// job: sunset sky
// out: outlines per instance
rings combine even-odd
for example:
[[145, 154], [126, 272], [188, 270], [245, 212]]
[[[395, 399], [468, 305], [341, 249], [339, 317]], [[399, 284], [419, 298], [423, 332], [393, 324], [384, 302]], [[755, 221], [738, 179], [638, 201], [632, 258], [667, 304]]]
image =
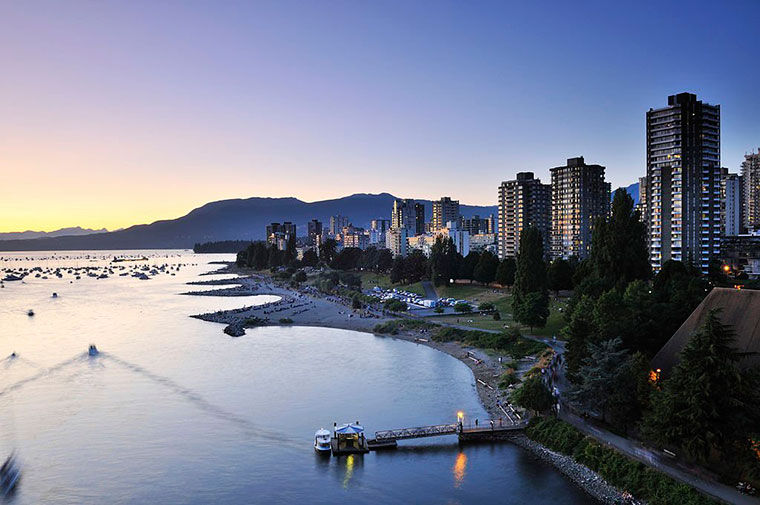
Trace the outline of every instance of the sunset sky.
[[389, 192], [403, 197], [437, 198], [446, 194], [470, 204], [495, 204], [499, 182], [529, 169], [548, 183], [548, 169], [576, 155], [606, 166], [613, 186], [628, 185], [645, 173], [645, 110], [666, 105], [668, 95], [686, 90], [722, 107], [722, 164], [737, 172], [744, 153], [760, 145], [760, 29], [760, 2], [654, 2], [304, 1], [16, 1], [0, 1], [0, 231], [51, 230], [67, 226], [119, 228], [179, 216], [211, 200], [257, 196], [293, 196], [310, 201], [362, 192]]

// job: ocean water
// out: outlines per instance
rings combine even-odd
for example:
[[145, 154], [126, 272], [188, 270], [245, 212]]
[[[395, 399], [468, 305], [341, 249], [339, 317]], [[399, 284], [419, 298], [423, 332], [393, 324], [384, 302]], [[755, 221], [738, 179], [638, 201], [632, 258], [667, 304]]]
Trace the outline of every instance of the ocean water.
[[[94, 267], [99, 273], [110, 264], [118, 268], [105, 279], [64, 273], [62, 279], [40, 271], [0, 288], [0, 458], [17, 449], [24, 477], [9, 502], [21, 504], [140, 503], [360, 503], [515, 503], [585, 504], [595, 502], [562, 477], [559, 472], [509, 443], [458, 446], [455, 436], [402, 442], [398, 450], [338, 458], [318, 456], [312, 448], [314, 430], [341, 422], [360, 421], [368, 431], [452, 422], [460, 409], [470, 418], [485, 419], [469, 368], [451, 357], [423, 346], [357, 332], [320, 328], [257, 328], [240, 338], [228, 338], [220, 325], [189, 318], [191, 314], [264, 303], [273, 297], [186, 296], [179, 293], [210, 287], [186, 286], [186, 282], [220, 277], [199, 275], [219, 267], [208, 262], [233, 259], [231, 255], [199, 255], [177, 251], [124, 251], [116, 255], [147, 256], [147, 261], [111, 264], [111, 252], [0, 253], [0, 268]], [[144, 265], [165, 269], [148, 280], [118, 275]], [[95, 344], [101, 352], [96, 358], [87, 356], [88, 344]]]

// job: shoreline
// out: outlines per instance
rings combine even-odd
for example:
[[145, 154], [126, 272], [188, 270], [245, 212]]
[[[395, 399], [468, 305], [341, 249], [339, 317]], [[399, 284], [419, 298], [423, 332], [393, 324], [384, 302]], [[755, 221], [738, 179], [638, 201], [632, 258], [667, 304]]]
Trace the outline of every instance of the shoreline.
[[[279, 300], [262, 305], [195, 315], [190, 316], [205, 321], [226, 324], [224, 332], [232, 337], [244, 336], [246, 328], [271, 325], [288, 326], [323, 327], [363, 332], [379, 337], [397, 339], [429, 347], [444, 353], [465, 364], [471, 371], [476, 392], [482, 406], [492, 419], [505, 418], [505, 414], [500, 408], [500, 399], [506, 395], [497, 385], [503, 370], [497, 356], [489, 354], [485, 350], [465, 345], [458, 342], [435, 342], [430, 338], [427, 330], [412, 331], [406, 330], [394, 335], [379, 334], [374, 332], [374, 325], [400, 319], [371, 310], [353, 311], [348, 301], [336, 296], [326, 296], [310, 288], [297, 289], [278, 285], [271, 277], [259, 274], [242, 273], [232, 262], [224, 267], [204, 275], [220, 275], [237, 274], [241, 277], [188, 283], [194, 285], [237, 285], [233, 287], [182, 293], [183, 295], [206, 296], [252, 296], [259, 295], [280, 296]], [[509, 436], [509, 440], [539, 459], [557, 468], [565, 477], [600, 503], [615, 504], [624, 503], [623, 493], [590, 469], [576, 462], [570, 457], [555, 452], [540, 444], [529, 439], [523, 432]], [[291, 322], [285, 323], [279, 321], [286, 318]]]

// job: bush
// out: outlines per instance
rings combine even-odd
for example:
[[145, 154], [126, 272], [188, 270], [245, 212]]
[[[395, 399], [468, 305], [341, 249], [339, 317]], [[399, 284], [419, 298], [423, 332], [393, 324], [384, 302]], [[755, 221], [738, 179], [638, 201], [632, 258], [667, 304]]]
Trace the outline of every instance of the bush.
[[603, 478], [616, 487], [629, 491], [638, 498], [662, 505], [717, 505], [716, 501], [704, 495], [687, 485], [678, 482], [660, 472], [607, 447], [584, 435], [574, 427], [555, 418], [533, 418], [525, 433], [529, 438], [544, 445], [553, 450], [572, 456], [575, 460], [600, 474]]
[[470, 304], [465, 302], [459, 302], [454, 305], [454, 309], [456, 312], [463, 313], [468, 313], [472, 312], [472, 308]]
[[288, 318], [282, 318], [278, 320], [282, 324], [292, 324], [294, 321], [292, 319]]
[[399, 330], [414, 330], [438, 328], [436, 324], [429, 323], [423, 320], [411, 319], [401, 319], [378, 324], [373, 328], [373, 332], [383, 334], [389, 334], [394, 335], [398, 334]]
[[493, 320], [498, 321], [502, 320], [501, 319], [500, 313], [499, 311], [495, 311], [493, 314]]
[[444, 309], [441, 307], [435, 307], [433, 311], [437, 314], [440, 314], [444, 312]]
[[293, 278], [294, 282], [300, 283], [304, 282], [307, 280], [307, 276], [305, 272], [303, 271], [300, 271], [296, 272]]
[[499, 382], [499, 386], [501, 389], [505, 389], [514, 384], [518, 383], [519, 381], [514, 370], [510, 370], [501, 375]]
[[478, 310], [481, 312], [489, 313], [495, 310], [495, 307], [493, 303], [489, 302], [483, 302], [478, 305]]
[[394, 299], [389, 299], [384, 301], [384, 309], [395, 312], [403, 312], [407, 310], [407, 306], [406, 302], [400, 300]]
[[358, 297], [354, 297], [352, 301], [352, 308], [355, 309], [362, 309], [363, 307], [363, 303], [359, 299]]
[[546, 345], [535, 341], [514, 337], [514, 330], [510, 333], [493, 333], [476, 330], [466, 330], [458, 328], [446, 327], [439, 327], [432, 336], [433, 340], [442, 342], [451, 341], [459, 341], [475, 347], [495, 349], [510, 354], [513, 358], [518, 359], [526, 356], [541, 353], [546, 347]]

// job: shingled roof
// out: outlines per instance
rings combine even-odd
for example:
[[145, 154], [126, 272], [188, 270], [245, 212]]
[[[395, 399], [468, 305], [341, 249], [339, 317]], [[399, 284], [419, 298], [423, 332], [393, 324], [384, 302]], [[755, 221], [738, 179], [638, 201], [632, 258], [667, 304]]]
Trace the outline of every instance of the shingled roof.
[[741, 367], [760, 366], [760, 291], [754, 290], [740, 290], [728, 288], [714, 288], [661, 349], [652, 361], [652, 369], [661, 369], [663, 376], [667, 376], [680, 359], [679, 354], [691, 337], [700, 327], [709, 311], [716, 308], [722, 309], [720, 313], [721, 322], [732, 327], [736, 336], [735, 345], [737, 349], [743, 352], [759, 353], [742, 359]]

